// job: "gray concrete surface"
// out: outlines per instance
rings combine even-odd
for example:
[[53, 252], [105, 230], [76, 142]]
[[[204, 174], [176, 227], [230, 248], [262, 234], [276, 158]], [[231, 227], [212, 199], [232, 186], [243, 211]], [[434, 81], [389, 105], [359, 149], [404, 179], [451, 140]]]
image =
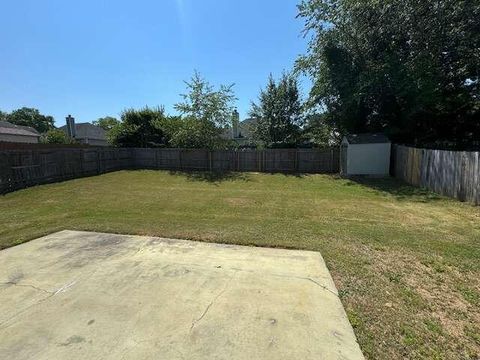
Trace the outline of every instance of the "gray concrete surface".
[[235, 359], [363, 359], [362, 355], [337, 293], [335, 286], [320, 254], [313, 252], [244, 247], [157, 238], [63, 231], [0, 252], [0, 359]]

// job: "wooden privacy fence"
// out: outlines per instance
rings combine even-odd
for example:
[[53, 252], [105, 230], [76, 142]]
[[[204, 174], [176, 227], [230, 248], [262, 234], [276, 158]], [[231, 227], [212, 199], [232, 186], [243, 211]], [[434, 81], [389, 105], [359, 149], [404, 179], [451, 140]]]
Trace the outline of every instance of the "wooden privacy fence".
[[450, 151], [422, 149], [403, 146], [398, 145], [394, 145], [392, 155], [393, 163], [392, 165], [393, 175], [413, 185], [426, 188], [440, 194], [456, 198], [462, 201], [467, 201], [477, 205], [480, 205], [480, 152]]
[[63, 148], [61, 149], [50, 149], [18, 150], [0, 151], [0, 193], [4, 193], [15, 190], [35, 185], [100, 174], [108, 172], [132, 167], [132, 151], [128, 149], [95, 148], [87, 149], [82, 148], [72, 149]]
[[159, 169], [185, 171], [244, 171], [277, 172], [330, 173], [335, 173], [339, 171], [339, 148], [317, 149], [288, 149], [211, 151], [199, 149], [145, 149], [105, 148], [55, 148], [53, 149], [0, 150], [0, 194], [35, 185], [100, 174], [112, 171], [127, 169]]
[[282, 172], [327, 173], [335, 173], [339, 171], [339, 151], [337, 147], [327, 149], [279, 149], [257, 150], [222, 150], [212, 151], [197, 149], [134, 149], [134, 163], [137, 168], [144, 168], [178, 170], [237, 171]]

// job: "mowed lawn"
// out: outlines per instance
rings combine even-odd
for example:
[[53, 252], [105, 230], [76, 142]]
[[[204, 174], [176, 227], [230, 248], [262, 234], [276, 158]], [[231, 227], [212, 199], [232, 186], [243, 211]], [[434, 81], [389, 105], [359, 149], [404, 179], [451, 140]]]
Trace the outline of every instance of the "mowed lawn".
[[371, 359], [478, 359], [480, 355], [480, 209], [405, 185], [393, 179], [354, 181], [326, 175], [235, 174], [221, 175], [195, 173], [189, 174], [154, 171], [121, 171], [100, 176], [35, 187], [0, 197], [0, 247], [5, 248], [63, 229], [84, 230], [158, 236], [237, 244], [304, 249], [320, 251], [331, 271], [364, 354]]

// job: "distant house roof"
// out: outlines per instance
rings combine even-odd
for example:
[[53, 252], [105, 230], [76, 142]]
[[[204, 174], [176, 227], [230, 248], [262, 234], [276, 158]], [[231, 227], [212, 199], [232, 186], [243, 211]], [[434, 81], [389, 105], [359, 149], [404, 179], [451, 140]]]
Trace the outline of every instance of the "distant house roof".
[[4, 121], [0, 121], [0, 134], [16, 135], [23, 136], [29, 136], [40, 137], [40, 135], [37, 130], [34, 129], [30, 127], [16, 125], [9, 122]]
[[377, 133], [379, 134], [365, 133], [363, 134], [354, 134], [346, 135], [345, 137], [347, 140], [349, 144], [362, 144], [383, 143], [390, 143], [390, 141], [387, 136], [383, 134]]
[[259, 119], [251, 117], [252, 118], [248, 118], [242, 121], [241, 124], [243, 124], [245, 126], [255, 126], [257, 123]]
[[251, 118], [247, 118], [239, 123], [239, 134], [246, 138], [250, 138], [252, 135], [253, 130], [254, 132], [254, 128], [257, 124], [259, 119]]
[[[239, 122], [238, 127], [238, 132], [239, 138], [250, 139], [252, 135], [252, 133], [258, 121], [257, 119], [253, 118], [248, 118], [244, 120]], [[226, 139], [231, 139], [233, 134], [232, 133], [232, 126], [228, 125], [224, 130], [222, 137]]]
[[[94, 125], [90, 123], [75, 123], [75, 131], [76, 133], [75, 138], [80, 139], [87, 139], [106, 140], [106, 131], [99, 126]], [[65, 125], [59, 128], [67, 134], [67, 126]]]

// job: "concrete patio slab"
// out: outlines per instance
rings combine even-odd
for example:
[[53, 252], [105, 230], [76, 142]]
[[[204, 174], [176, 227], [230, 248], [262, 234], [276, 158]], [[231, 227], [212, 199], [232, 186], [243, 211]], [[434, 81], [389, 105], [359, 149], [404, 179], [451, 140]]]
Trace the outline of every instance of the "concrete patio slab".
[[315, 252], [245, 247], [146, 237], [67, 231], [62, 231], [0, 252], [0, 359], [7, 359], [245, 359], [364, 359], [338, 296], [336, 288], [320, 254]]

